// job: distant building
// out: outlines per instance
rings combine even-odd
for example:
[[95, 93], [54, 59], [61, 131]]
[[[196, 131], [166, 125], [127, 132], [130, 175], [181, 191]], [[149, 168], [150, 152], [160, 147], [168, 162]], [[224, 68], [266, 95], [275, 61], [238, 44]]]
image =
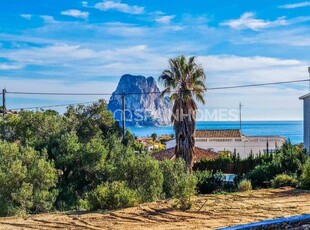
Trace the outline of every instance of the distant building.
[[310, 119], [309, 121], [310, 115], [310, 93], [300, 97], [300, 98], [298, 99], [303, 100], [303, 113], [304, 129], [304, 133], [303, 137], [304, 145], [308, 152], [310, 151], [310, 123], [309, 125]]
[[[197, 130], [195, 134], [196, 147], [202, 148], [207, 150], [211, 150], [216, 152], [220, 152], [227, 151], [231, 153], [235, 152], [240, 154], [240, 157], [243, 158], [247, 157], [251, 152], [254, 154], [263, 153], [268, 151], [270, 153], [281, 147], [285, 141], [285, 138], [280, 136], [246, 136], [241, 134], [240, 130], [236, 129], [228, 130]], [[166, 149], [170, 148], [175, 147], [176, 144], [175, 139], [166, 143]]]
[[[211, 150], [207, 150], [202, 148], [196, 147], [195, 148], [195, 153], [193, 157], [193, 159], [194, 163], [199, 161], [202, 160], [213, 160], [219, 157], [219, 154]], [[156, 153], [152, 154], [152, 157], [158, 160], [162, 160], [160, 161], [167, 159], [174, 160], [175, 158], [175, 148], [167, 148], [167, 149], [160, 151]]]

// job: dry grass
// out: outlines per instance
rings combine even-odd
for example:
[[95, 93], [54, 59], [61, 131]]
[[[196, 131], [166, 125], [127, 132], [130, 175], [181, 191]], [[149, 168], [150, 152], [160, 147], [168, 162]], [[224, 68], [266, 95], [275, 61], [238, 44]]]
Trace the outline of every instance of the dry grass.
[[107, 213], [101, 213], [97, 212], [91, 213], [72, 213], [70, 214], [56, 213], [33, 215], [25, 219], [13, 217], [11, 218], [0, 218], [0, 229], [103, 229], [172, 229], [210, 229], [273, 218], [303, 214], [310, 212], [310, 192], [302, 191], [289, 188], [273, 189], [261, 190], [223, 195], [214, 195], [198, 196], [194, 198], [194, 205], [191, 210], [185, 212], [173, 209], [168, 201], [163, 201], [140, 205], [141, 206]]

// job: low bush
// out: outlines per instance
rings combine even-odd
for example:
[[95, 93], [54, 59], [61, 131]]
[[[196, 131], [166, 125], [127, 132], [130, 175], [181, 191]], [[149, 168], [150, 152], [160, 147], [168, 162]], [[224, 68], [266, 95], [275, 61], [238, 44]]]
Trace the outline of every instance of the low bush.
[[310, 159], [308, 159], [305, 164], [304, 164], [302, 173], [301, 178], [301, 186], [302, 188], [310, 190]]
[[267, 187], [269, 186], [271, 181], [277, 174], [281, 173], [276, 165], [272, 163], [266, 163], [268, 164], [263, 164], [256, 167], [255, 168], [254, 170], [250, 172], [247, 176], [248, 179], [251, 180], [252, 186], [255, 188]]
[[251, 181], [247, 180], [242, 180], [238, 185], [238, 190], [244, 192], [244, 191], [248, 191], [252, 190], [252, 185]]
[[195, 176], [186, 173], [182, 173], [175, 182], [172, 188], [172, 193], [174, 198], [176, 199], [177, 205], [181, 210], [186, 210], [191, 208], [192, 204], [191, 198], [194, 194], [195, 196], [196, 190], [197, 180]]
[[0, 142], [0, 216], [13, 215], [24, 215], [28, 213], [34, 213], [47, 211], [52, 209], [58, 193], [56, 188], [57, 178], [57, 173], [53, 163], [47, 159], [46, 152], [41, 153], [36, 151], [30, 147], [20, 147], [16, 144], [5, 142]]
[[167, 160], [160, 163], [160, 168], [163, 173], [163, 193], [166, 198], [174, 198], [176, 203], [177, 207], [183, 210], [189, 209], [192, 204], [191, 200], [191, 196], [195, 194], [196, 190], [197, 180], [195, 176], [189, 174], [184, 171], [185, 166], [183, 160], [171, 161], [172, 160]]
[[294, 177], [286, 174], [278, 174], [271, 182], [271, 184], [273, 188], [278, 188], [287, 186], [296, 187], [298, 182]]
[[205, 171], [199, 171], [195, 172], [195, 176], [197, 177], [197, 190], [199, 194], [206, 194], [211, 193], [214, 191], [213, 177], [212, 172], [207, 170], [203, 170]]
[[92, 191], [87, 194], [86, 203], [82, 201], [84, 207], [88, 207], [91, 210], [101, 209], [102, 210], [109, 210], [129, 207], [133, 206], [136, 202], [137, 195], [135, 191], [126, 187], [125, 182], [120, 182], [116, 181], [111, 183], [106, 182], [105, 184], [98, 185], [96, 189]]
[[135, 190], [138, 194], [141, 199], [141, 202], [150, 202], [159, 199], [162, 193], [163, 181], [163, 174], [159, 166], [159, 162], [148, 155], [137, 155], [132, 152], [128, 151], [114, 157], [113, 161], [109, 167], [111, 167], [109, 174], [109, 181], [125, 181], [127, 186], [131, 189]]
[[162, 188], [164, 198], [172, 198], [173, 196], [173, 188], [175, 185], [175, 183], [180, 179], [178, 178], [184, 174], [184, 162], [181, 160], [173, 161], [169, 160], [165, 160], [160, 162], [160, 170], [162, 171], [163, 175], [163, 186], [162, 184], [163, 190]]
[[219, 192], [223, 190], [224, 186], [223, 176], [221, 172], [214, 173], [211, 171], [206, 170], [202, 171], [198, 171], [194, 174], [197, 178], [197, 187], [198, 193], [203, 194], [209, 194], [215, 192]]

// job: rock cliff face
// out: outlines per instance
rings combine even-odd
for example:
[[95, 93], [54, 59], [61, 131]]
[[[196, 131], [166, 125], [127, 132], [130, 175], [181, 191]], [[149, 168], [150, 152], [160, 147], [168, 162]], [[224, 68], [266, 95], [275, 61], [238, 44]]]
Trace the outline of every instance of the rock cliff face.
[[154, 126], [169, 125], [170, 123], [171, 111], [172, 105], [167, 97], [165, 98], [160, 98], [160, 93], [149, 93], [152, 92], [160, 92], [155, 80], [153, 77], [136, 76], [127, 74], [122, 76], [119, 82], [116, 90], [111, 97], [108, 105], [108, 109], [112, 111], [114, 115], [115, 119], [121, 122], [122, 98], [121, 94], [125, 92], [125, 103], [126, 125], [133, 126]]

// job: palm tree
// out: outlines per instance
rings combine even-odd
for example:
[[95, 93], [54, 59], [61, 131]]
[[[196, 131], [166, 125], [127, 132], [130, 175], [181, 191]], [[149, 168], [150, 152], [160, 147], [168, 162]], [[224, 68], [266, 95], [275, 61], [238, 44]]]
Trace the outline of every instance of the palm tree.
[[195, 63], [195, 57], [191, 57], [187, 60], [184, 55], [169, 60], [170, 69], [164, 70], [158, 80], [162, 82], [165, 88], [161, 94], [161, 96], [170, 95], [170, 100], [174, 103], [173, 107], [171, 120], [174, 126], [176, 142], [175, 153], [176, 157], [184, 159], [185, 163], [186, 169], [191, 171], [193, 163], [193, 159], [195, 143], [195, 138], [196, 116], [197, 106], [196, 101], [205, 104], [204, 93], [206, 90], [205, 82], [206, 78], [202, 67]]
[[155, 142], [157, 138], [157, 134], [156, 133], [152, 133], [151, 136], [151, 137], [153, 141], [154, 142]]
[[156, 133], [152, 133], [151, 136], [151, 137], [153, 141], [153, 151], [155, 148], [155, 142], [157, 138], [157, 134]]

